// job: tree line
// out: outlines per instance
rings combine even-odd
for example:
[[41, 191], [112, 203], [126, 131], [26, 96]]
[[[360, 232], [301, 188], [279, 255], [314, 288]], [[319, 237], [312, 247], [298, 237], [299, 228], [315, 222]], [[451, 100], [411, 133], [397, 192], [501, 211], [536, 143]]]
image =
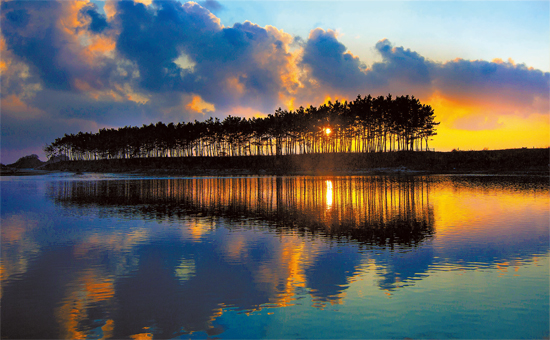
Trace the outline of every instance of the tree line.
[[437, 133], [434, 112], [431, 106], [422, 104], [413, 96], [402, 96], [394, 98], [390, 94], [385, 97], [358, 96], [354, 101], [329, 102], [318, 107], [311, 106], [288, 111], [280, 108], [266, 117], [248, 119], [239, 117], [229, 116], [222, 121], [213, 118], [203, 121], [173, 123], [165, 124], [161, 122], [140, 127], [126, 127], [115, 129], [101, 129], [96, 133], [66, 134], [43, 148], [48, 158], [66, 155], [71, 160], [85, 160], [162, 157], [277, 155], [342, 152], [346, 153], [357, 152], [361, 153], [412, 150], [428, 150], [428, 140]]

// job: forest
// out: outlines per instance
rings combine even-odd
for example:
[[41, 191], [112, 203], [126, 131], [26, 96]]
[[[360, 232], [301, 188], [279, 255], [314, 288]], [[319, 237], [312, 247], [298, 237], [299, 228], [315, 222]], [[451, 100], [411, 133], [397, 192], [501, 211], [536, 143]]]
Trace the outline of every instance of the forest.
[[288, 111], [280, 108], [266, 117], [245, 118], [229, 116], [222, 121], [215, 117], [204, 121], [185, 122], [165, 124], [161, 122], [140, 127], [126, 127], [115, 129], [101, 129], [96, 133], [80, 132], [76, 134], [66, 134], [43, 148], [48, 158], [64, 156], [71, 160], [88, 160], [163, 157], [183, 157], [204, 156], [209, 157], [263, 155], [286, 155], [320, 153], [361, 153], [429, 150], [428, 141], [435, 135], [437, 124], [432, 107], [421, 103], [413, 96], [401, 96], [393, 98], [390, 94], [385, 97], [358, 96], [354, 101], [331, 102], [315, 107], [311, 106]]

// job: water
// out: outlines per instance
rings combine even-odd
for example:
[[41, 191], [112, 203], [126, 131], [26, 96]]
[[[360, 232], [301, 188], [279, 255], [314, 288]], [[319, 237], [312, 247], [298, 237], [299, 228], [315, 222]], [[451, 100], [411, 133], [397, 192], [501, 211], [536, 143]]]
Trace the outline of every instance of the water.
[[301, 177], [169, 178], [84, 174], [61, 174], [31, 177], [3, 177], [1, 183], [1, 338], [476, 338], [547, 338], [549, 334], [549, 178], [528, 178], [517, 176], [338, 177]]

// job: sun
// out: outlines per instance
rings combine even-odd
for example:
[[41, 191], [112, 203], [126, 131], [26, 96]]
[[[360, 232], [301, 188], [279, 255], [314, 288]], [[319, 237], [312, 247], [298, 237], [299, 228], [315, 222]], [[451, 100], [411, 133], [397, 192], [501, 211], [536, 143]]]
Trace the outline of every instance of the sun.
[[326, 129], [325, 127], [325, 133], [328, 137], [330, 135], [332, 131], [331, 130], [328, 126]]

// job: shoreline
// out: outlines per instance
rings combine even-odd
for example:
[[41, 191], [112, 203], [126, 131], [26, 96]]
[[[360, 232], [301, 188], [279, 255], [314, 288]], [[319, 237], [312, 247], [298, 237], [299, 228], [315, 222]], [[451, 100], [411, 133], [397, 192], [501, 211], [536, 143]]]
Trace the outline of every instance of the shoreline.
[[341, 153], [270, 156], [202, 157], [170, 157], [73, 161], [64, 161], [52, 163], [45, 163], [36, 169], [26, 169], [2, 166], [1, 176], [23, 176], [48, 174], [60, 172], [85, 173], [103, 173], [169, 176], [242, 176], [259, 175], [276, 176], [349, 176], [390, 175], [400, 176], [457, 174], [474, 175], [499, 175], [550, 176], [550, 148], [542, 149], [517, 149], [482, 151], [425, 152], [395, 152], [364, 154]]
[[204, 170], [199, 173], [197, 172], [156, 169], [143, 170], [99, 171], [83, 171], [22, 169], [16, 172], [4, 171], [0, 172], [0, 177], [9, 177], [38, 176], [54, 174], [69, 174], [78, 175], [98, 173], [103, 174], [147, 176], [157, 176], [162, 177], [166, 176], [187, 177], [209, 177], [254, 176], [419, 176], [442, 175], [483, 176], [521, 176], [546, 177], [550, 179], [550, 172], [535, 169], [524, 171], [492, 171], [488, 170], [468, 171], [427, 171], [412, 170], [404, 168], [375, 168], [367, 170], [339, 171], [306, 171], [284, 172], [272, 172], [264, 171], [254, 172], [247, 170]]

